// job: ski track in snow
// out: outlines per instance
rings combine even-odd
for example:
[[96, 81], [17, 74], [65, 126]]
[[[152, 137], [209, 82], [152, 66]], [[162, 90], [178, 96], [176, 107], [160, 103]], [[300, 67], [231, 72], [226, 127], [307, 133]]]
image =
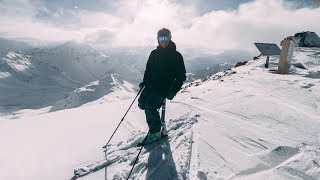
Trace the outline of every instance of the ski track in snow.
[[[168, 120], [167, 127], [169, 132], [168, 137], [161, 140], [155, 143], [145, 146], [133, 171], [130, 179], [181, 179], [189, 179], [189, 171], [191, 159], [193, 138], [193, 125], [198, 122], [200, 115], [189, 112], [176, 119]], [[127, 176], [136, 158], [139, 148], [135, 146], [145, 137], [146, 133], [138, 132], [134, 132], [132, 136], [125, 141], [121, 141], [115, 144], [109, 144], [108, 149], [108, 161], [101, 160], [108, 166], [108, 171], [113, 173], [108, 174], [108, 179], [125, 179]], [[89, 175], [83, 179], [94, 179], [97, 177], [103, 177], [105, 172], [102, 170], [95, 174]]]

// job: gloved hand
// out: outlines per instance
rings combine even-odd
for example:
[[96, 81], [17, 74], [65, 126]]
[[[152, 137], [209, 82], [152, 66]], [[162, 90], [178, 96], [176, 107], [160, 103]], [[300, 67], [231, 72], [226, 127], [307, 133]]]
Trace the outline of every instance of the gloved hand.
[[167, 97], [167, 99], [172, 100], [175, 96], [176, 94], [177, 93], [172, 90], [169, 90]]
[[139, 86], [140, 89], [144, 87], [145, 86], [145, 82], [144, 81], [140, 83]]

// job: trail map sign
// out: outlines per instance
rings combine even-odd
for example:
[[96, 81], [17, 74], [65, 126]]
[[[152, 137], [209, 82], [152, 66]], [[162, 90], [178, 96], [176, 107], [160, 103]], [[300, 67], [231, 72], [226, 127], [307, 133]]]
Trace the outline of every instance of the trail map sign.
[[267, 69], [269, 66], [269, 56], [280, 55], [281, 51], [279, 47], [275, 44], [269, 43], [254, 43], [255, 45], [261, 53], [263, 56], [267, 56], [267, 58], [265, 66]]
[[269, 43], [255, 43], [255, 45], [261, 53], [262, 55], [267, 56], [280, 55], [281, 51], [279, 47], [275, 44]]

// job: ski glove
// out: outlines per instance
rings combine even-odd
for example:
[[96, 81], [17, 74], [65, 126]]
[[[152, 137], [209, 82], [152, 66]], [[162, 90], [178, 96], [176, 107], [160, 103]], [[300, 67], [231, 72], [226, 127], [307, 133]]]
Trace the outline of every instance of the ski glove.
[[175, 96], [176, 94], [177, 93], [172, 90], [171, 90], [168, 92], [167, 99], [172, 100]]
[[144, 81], [140, 83], [139, 86], [140, 89], [144, 87], [145, 86], [145, 82]]

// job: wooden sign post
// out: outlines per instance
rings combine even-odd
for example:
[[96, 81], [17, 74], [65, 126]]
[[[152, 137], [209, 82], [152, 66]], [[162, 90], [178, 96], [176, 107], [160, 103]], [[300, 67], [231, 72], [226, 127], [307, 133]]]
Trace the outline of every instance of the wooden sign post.
[[280, 51], [281, 51], [279, 47], [275, 44], [271, 43], [255, 43], [255, 45], [263, 56], [267, 56], [265, 66], [265, 68], [269, 68], [269, 62], [270, 56], [273, 56], [280, 55]]
[[289, 72], [290, 67], [294, 51], [295, 46], [295, 42], [293, 41], [292, 37], [286, 37], [281, 43], [282, 48], [280, 56], [280, 60], [277, 73], [280, 74], [288, 74]]

